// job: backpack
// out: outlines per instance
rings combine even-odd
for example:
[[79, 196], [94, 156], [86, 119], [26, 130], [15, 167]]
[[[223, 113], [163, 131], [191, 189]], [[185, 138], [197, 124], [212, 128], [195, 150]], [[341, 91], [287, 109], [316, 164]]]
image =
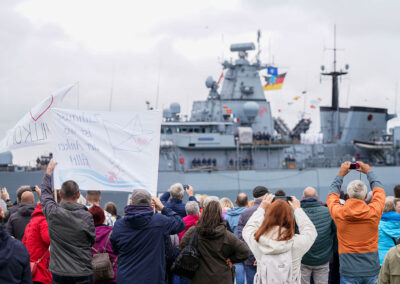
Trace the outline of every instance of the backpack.
[[257, 272], [254, 283], [257, 284], [289, 284], [296, 283], [296, 281], [293, 281], [292, 272], [292, 256], [291, 249], [287, 250], [289, 251], [280, 254], [272, 255], [262, 255], [261, 261], [257, 263]]
[[109, 253], [106, 252], [106, 248], [107, 248], [110, 236], [112, 232], [109, 233], [105, 246], [103, 248], [102, 252], [101, 252], [93, 247], [91, 248], [97, 253], [92, 256], [92, 263], [94, 275], [94, 280], [97, 281], [109, 281], [114, 279], [114, 272], [113, 268], [117, 260], [117, 257], [114, 262], [115, 263], [111, 263]]
[[189, 243], [186, 247], [184, 247], [177, 257], [171, 268], [172, 273], [178, 276], [190, 279], [192, 279], [199, 268], [200, 264], [200, 254], [197, 249], [198, 243], [198, 233], [197, 228], [195, 228], [190, 238]]

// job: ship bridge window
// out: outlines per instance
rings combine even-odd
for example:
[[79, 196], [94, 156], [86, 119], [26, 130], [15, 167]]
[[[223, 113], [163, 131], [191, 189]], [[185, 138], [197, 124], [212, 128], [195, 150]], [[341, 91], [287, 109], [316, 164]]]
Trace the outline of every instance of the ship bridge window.
[[206, 131], [206, 130], [203, 126], [201, 129], [202, 134], [203, 133], [207, 132]]
[[172, 134], [172, 129], [171, 128], [167, 128], [166, 133], [168, 134]]
[[164, 134], [164, 128], [161, 128], [161, 134]]
[[193, 128], [189, 128], [188, 131], [190, 133], [194, 132], [193, 131]]
[[179, 127], [176, 128], [176, 133], [180, 133], [181, 131]]
[[187, 132], [187, 128], [183, 128], [181, 129], [183, 133], [186, 133]]
[[199, 129], [197, 128], [195, 128], [194, 131], [195, 133], [199, 133]]

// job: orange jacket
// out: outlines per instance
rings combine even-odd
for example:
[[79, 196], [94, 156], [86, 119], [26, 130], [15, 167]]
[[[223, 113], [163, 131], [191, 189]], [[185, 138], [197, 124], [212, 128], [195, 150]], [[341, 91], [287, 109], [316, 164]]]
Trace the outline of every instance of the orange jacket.
[[347, 200], [344, 205], [341, 205], [339, 199], [339, 194], [335, 193], [331, 193], [327, 199], [327, 204], [331, 214], [332, 218], [335, 222], [337, 227], [337, 234], [339, 245], [339, 254], [346, 253], [364, 253], [378, 251], [378, 246], [379, 232], [378, 228], [385, 202], [385, 193], [383, 189], [379, 187], [375, 187], [373, 190], [373, 196], [371, 202], [367, 205], [363, 200], [352, 198]]

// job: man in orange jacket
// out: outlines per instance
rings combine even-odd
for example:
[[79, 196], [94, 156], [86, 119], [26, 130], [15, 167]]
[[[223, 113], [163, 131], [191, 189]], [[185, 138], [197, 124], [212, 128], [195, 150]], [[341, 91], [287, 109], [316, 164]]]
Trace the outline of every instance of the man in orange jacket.
[[373, 196], [368, 206], [365, 201], [367, 194], [367, 186], [360, 180], [353, 180], [348, 184], [347, 191], [349, 198], [342, 206], [339, 199], [340, 191], [344, 178], [350, 171], [350, 162], [344, 162], [341, 166], [339, 172], [330, 187], [330, 193], [327, 199], [327, 204], [332, 217], [336, 224], [339, 249], [339, 259], [340, 265], [341, 283], [377, 283], [380, 267], [378, 251], [378, 245], [379, 233], [378, 228], [385, 202], [385, 193], [382, 188], [382, 184], [377, 179], [368, 164], [358, 161], [359, 168], [358, 171], [366, 174], [371, 188], [373, 191]]

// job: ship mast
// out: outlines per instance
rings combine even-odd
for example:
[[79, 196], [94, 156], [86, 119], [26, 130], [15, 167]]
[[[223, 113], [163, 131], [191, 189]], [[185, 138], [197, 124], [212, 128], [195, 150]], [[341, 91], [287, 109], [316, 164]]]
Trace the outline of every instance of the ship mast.
[[[333, 67], [333, 71], [329, 72], [322, 72], [321, 75], [328, 76], [332, 77], [332, 113], [333, 117], [332, 122], [332, 137], [335, 139], [331, 141], [338, 140], [340, 137], [340, 121], [339, 98], [339, 93], [338, 78], [343, 75], [349, 73], [341, 70], [337, 72], [336, 66], [337, 62], [336, 55], [336, 51], [339, 50], [336, 46], [336, 25], [334, 25], [334, 47], [329, 50], [333, 50], [334, 56]], [[321, 65], [321, 70], [324, 71], [325, 67]], [[346, 65], [345, 68], [348, 69], [348, 65]]]

